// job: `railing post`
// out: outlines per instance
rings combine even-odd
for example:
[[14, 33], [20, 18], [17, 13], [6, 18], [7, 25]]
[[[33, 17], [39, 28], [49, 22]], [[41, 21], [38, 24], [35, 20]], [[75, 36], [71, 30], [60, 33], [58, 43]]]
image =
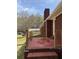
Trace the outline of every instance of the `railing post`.
[[28, 28], [26, 31], [26, 46], [28, 46]]
[[29, 51], [25, 49], [24, 52], [24, 59], [27, 59], [28, 53]]

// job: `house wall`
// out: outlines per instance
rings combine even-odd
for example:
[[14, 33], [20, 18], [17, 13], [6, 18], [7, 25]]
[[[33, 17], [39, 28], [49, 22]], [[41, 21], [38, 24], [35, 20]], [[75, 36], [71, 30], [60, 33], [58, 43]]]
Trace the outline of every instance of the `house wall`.
[[47, 37], [53, 38], [53, 22], [54, 21], [50, 20], [45, 21], [47, 22], [46, 27], [46, 33]]
[[[47, 17], [45, 16], [45, 11], [44, 11], [44, 15], [46, 18], [44, 18], [45, 20], [44, 20], [44, 24], [40, 27], [44, 29], [41, 33], [43, 33], [42, 35], [45, 35], [47, 37], [47, 35], [48, 33], [47, 33], [47, 20], [52, 20], [53, 21], [53, 25], [52, 26], [53, 29], [52, 29], [52, 33], [53, 35], [52, 36], [54, 36], [54, 39], [57, 39], [57, 36], [60, 34], [57, 35], [57, 33], [56, 33], [58, 30], [56, 30], [57, 25], [58, 26], [57, 24], [54, 23], [60, 22], [62, 24], [62, 22], [60, 22], [60, 20], [58, 21], [56, 20], [58, 15], [59, 16], [60, 14], [62, 14], [62, 3], [61, 3], [57, 6], [57, 8], [52, 12], [52, 14]], [[62, 31], [59, 31], [62, 32]], [[61, 17], [62, 18], [62, 16]], [[61, 38], [61, 37], [59, 36]], [[47, 15], [47, 14], [46, 14]], [[62, 19], [61, 19], [62, 20]], [[57, 22], [56, 21], [57, 21]], [[50, 24], [49, 25], [50, 25]], [[44, 33], [43, 33], [44, 32]], [[61, 34], [62, 35], [62, 34]]]
[[61, 47], [62, 45], [62, 14], [61, 14], [57, 16], [55, 22], [55, 41], [56, 43], [55, 44], [59, 43], [59, 45], [54, 45], [57, 47]]

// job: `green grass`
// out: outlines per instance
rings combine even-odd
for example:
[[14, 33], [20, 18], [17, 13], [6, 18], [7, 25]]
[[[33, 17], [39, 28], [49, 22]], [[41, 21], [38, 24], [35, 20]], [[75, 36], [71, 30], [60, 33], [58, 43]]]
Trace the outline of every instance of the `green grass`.
[[26, 40], [24, 36], [18, 35], [17, 36], [17, 59], [24, 59], [24, 50], [25, 42]]
[[24, 59], [24, 45], [18, 50], [17, 55], [17, 59]]
[[[24, 59], [24, 50], [26, 39], [27, 38], [21, 35], [17, 35], [17, 59]], [[37, 36], [41, 33], [37, 32], [33, 32], [32, 36], [33, 34], [33, 36]]]

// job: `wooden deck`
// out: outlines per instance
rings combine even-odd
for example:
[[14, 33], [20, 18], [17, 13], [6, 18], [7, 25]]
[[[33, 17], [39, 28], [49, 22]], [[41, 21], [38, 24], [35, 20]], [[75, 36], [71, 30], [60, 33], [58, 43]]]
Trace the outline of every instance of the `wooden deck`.
[[[25, 59], [50, 59], [55, 58], [53, 59], [58, 59], [58, 54], [54, 51], [50, 50], [53, 48], [54, 48], [54, 40], [49, 38], [43, 37], [34, 37], [36, 38], [29, 39], [28, 44], [26, 45], [28, 45], [26, 49], [26, 50], [30, 51], [26, 54]], [[58, 44], [56, 45], [61, 45], [61, 43], [58, 39], [56, 43]], [[26, 56], [27, 56], [27, 57], [26, 58]]]
[[41, 38], [31, 38], [33, 39], [29, 41], [28, 47], [29, 49], [36, 48], [50, 48], [54, 46], [54, 42], [53, 44], [54, 41], [53, 40], [48, 38], [44, 38], [40, 37]]
[[[54, 48], [54, 39], [47, 38], [43, 37], [39, 37], [35, 38], [31, 38], [33, 39], [29, 40], [27, 49], [28, 48], [30, 49], [37, 48]], [[60, 47], [62, 43], [61, 40], [56, 40], [55, 42], [57, 43], [55, 44], [57, 48], [58, 45]]]

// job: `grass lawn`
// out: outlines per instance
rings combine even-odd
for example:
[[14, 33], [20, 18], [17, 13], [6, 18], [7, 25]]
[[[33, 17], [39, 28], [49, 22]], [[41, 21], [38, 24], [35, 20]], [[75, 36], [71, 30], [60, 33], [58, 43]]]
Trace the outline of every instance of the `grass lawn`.
[[[21, 35], [17, 35], [17, 59], [24, 59], [24, 55], [23, 57], [24, 53], [24, 50], [26, 39], [27, 38]], [[41, 33], [37, 32], [33, 32], [33, 34], [31, 35], [36, 36], [40, 34]]]
[[26, 40], [24, 36], [18, 35], [17, 36], [17, 59], [24, 59], [23, 56], [24, 58], [23, 54], [24, 56], [24, 45]]

